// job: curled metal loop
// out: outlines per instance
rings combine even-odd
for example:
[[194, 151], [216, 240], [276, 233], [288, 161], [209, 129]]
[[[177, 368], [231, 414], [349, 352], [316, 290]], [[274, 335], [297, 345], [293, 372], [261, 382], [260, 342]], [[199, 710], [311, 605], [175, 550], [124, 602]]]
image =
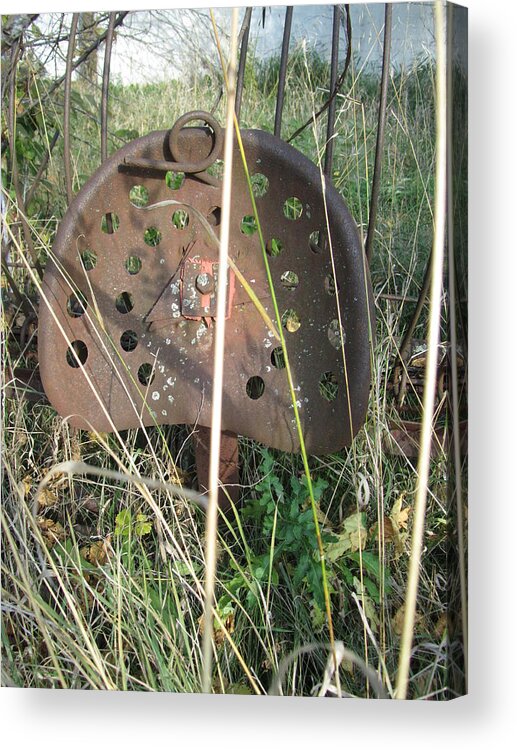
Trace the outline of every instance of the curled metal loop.
[[[192, 111], [181, 116], [176, 122], [172, 128], [169, 136], [169, 147], [174, 160], [176, 170], [188, 173], [195, 173], [204, 171], [215, 162], [220, 155], [223, 143], [223, 135], [221, 127], [213, 115], [204, 111]], [[181, 130], [189, 123], [195, 121], [201, 121], [207, 124], [213, 132], [213, 146], [211, 151], [208, 156], [201, 160], [196, 162], [192, 161], [184, 161], [180, 150], [179, 139]]]
[[[152, 170], [182, 172], [193, 175], [204, 182], [216, 187], [220, 185], [220, 181], [205, 171], [219, 158], [222, 150], [224, 135], [221, 127], [213, 115], [204, 111], [192, 111], [181, 116], [172, 127], [168, 137], [170, 151], [172, 155], [172, 161], [143, 158], [124, 158], [124, 166], [129, 167]], [[196, 161], [185, 159], [179, 147], [180, 134], [188, 122], [199, 121], [206, 123], [213, 132], [213, 144], [210, 153], [204, 158]]]

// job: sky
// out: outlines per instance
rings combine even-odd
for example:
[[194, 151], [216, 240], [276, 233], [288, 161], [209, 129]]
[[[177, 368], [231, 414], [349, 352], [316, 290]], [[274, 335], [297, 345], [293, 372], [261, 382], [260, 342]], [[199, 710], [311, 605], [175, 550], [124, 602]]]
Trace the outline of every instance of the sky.
[[[215, 57], [215, 48], [211, 49], [211, 31], [208, 9], [149, 10], [130, 13], [118, 33], [114, 44], [111, 73], [112, 79], [127, 83], [141, 83], [164, 80], [178, 76], [182, 67], [201, 64], [196, 58], [196, 49]], [[394, 69], [411, 66], [414, 62], [433, 54], [434, 44], [432, 3], [394, 3], [391, 58]], [[384, 4], [351, 4], [353, 48], [359, 65], [380, 66], [382, 54], [382, 36], [384, 17]], [[333, 5], [295, 5], [291, 36], [291, 49], [302, 42], [328, 59], [330, 52]], [[250, 49], [261, 58], [280, 53], [285, 13], [285, 5], [266, 8], [264, 15], [262, 7], [254, 7], [250, 38]], [[229, 27], [230, 8], [220, 8], [215, 11], [222, 33]], [[344, 59], [346, 52], [345, 32], [342, 27], [340, 38], [340, 60]], [[62, 44], [62, 60], [50, 73], [63, 73], [66, 44]], [[43, 26], [52, 23], [56, 16], [42, 14], [37, 22]], [[241, 19], [245, 11], [241, 8]]]

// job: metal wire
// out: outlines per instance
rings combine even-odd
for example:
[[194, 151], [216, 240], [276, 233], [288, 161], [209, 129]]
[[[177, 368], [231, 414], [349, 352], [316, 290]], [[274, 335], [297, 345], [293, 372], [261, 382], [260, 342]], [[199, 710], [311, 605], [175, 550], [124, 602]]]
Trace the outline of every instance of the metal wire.
[[112, 46], [116, 17], [116, 13], [110, 13], [108, 28], [106, 39], [104, 63], [103, 72], [102, 95], [101, 106], [101, 164], [107, 159], [108, 153], [107, 135], [109, 83]]
[[21, 49], [21, 38], [19, 38], [17, 44], [12, 48], [10, 64], [10, 83], [8, 109], [8, 139], [11, 158], [12, 174], [12, 181], [15, 191], [18, 213], [22, 226], [24, 238], [29, 252], [40, 277], [43, 277], [43, 270], [38, 260], [33, 241], [29, 224], [27, 218], [26, 207], [20, 184], [16, 148], [15, 128], [16, 122], [16, 71]]
[[20, 291], [10, 271], [7, 263], [4, 258], [6, 253], [5, 252], [4, 247], [2, 247], [2, 253], [1, 264], [2, 272], [6, 279], [10, 287], [17, 304], [23, 309], [26, 315], [32, 314], [33, 310], [28, 297]]
[[[72, 68], [72, 72], [80, 66], [105, 40], [108, 32], [106, 30], [73, 62]], [[66, 76], [66, 70], [63, 75], [54, 81], [54, 82], [46, 91], [41, 98], [42, 101], [49, 99], [56, 89], [60, 87], [65, 80]], [[115, 27], [120, 26], [130, 11], [119, 12], [116, 20]], [[38, 99], [27, 107], [26, 112], [30, 111], [40, 104]]]
[[288, 58], [291, 29], [292, 23], [293, 7], [289, 5], [286, 9], [282, 47], [279, 75], [274, 127], [274, 135], [280, 138], [281, 134], [282, 116], [284, 100], [286, 74]]
[[46, 151], [32, 185], [27, 194], [26, 199], [26, 203], [28, 206], [40, 182], [49, 160], [60, 134], [59, 128], [54, 133], [54, 134]]
[[[336, 89], [337, 79], [339, 45], [339, 38], [340, 24], [342, 8], [336, 5], [333, 11], [333, 24], [330, 77], [330, 84], [329, 89], [332, 93]], [[327, 132], [324, 166], [324, 172], [327, 177], [331, 177], [334, 147], [334, 137], [336, 106], [336, 97], [332, 97], [328, 109]]]
[[238, 120], [240, 120], [240, 114], [242, 99], [246, 63], [249, 39], [251, 25], [252, 7], [247, 7], [241, 30], [241, 34], [242, 38], [239, 59], [239, 65], [238, 69], [236, 90], [235, 113]]
[[376, 221], [382, 169], [386, 115], [388, 80], [389, 74], [392, 26], [392, 5], [386, 2], [385, 9], [385, 15], [382, 70], [379, 106], [375, 162], [370, 203], [369, 220], [365, 250], [367, 261], [371, 261]]
[[346, 78], [351, 61], [352, 47], [352, 30], [350, 10], [349, 4], [344, 5], [346, 17], [347, 54], [343, 70], [336, 84], [334, 89], [327, 100], [320, 109], [320, 110], [306, 120], [306, 122], [302, 125], [287, 138], [287, 143], [290, 143], [297, 137], [310, 125], [322, 115], [328, 108], [340, 90]]
[[69, 205], [73, 198], [70, 149], [70, 107], [71, 81], [72, 69], [76, 35], [79, 17], [79, 13], [74, 13], [72, 18], [67, 55], [65, 78], [64, 97], [64, 163], [67, 200]]

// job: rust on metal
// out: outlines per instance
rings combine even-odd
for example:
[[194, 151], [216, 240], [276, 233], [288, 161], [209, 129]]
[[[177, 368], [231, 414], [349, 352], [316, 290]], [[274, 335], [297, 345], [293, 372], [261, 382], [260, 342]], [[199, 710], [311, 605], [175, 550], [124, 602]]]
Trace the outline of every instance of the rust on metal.
[[[180, 308], [182, 317], [191, 320], [204, 320], [207, 326], [211, 326], [211, 321], [216, 319], [219, 266], [218, 262], [203, 259], [189, 258], [183, 265], [180, 288]], [[235, 287], [235, 276], [232, 270], [228, 268], [226, 320], [231, 316]]]
[[103, 162], [107, 159], [108, 153], [108, 144], [107, 140], [108, 132], [108, 108], [109, 86], [112, 46], [114, 34], [116, 18], [116, 13], [109, 13], [109, 21], [106, 39], [102, 87], [101, 112], [101, 161]]
[[[142, 169], [168, 172], [172, 170], [187, 173], [215, 187], [219, 187], [219, 181], [206, 171], [220, 156], [223, 144], [223, 132], [220, 126], [211, 114], [200, 111], [194, 111], [181, 116], [171, 130], [168, 137], [168, 146], [171, 157], [155, 159], [147, 157], [124, 157], [124, 166]], [[186, 127], [188, 123], [199, 120], [209, 126], [205, 131], [207, 137], [201, 143], [196, 136], [196, 127]]]
[[284, 26], [280, 65], [274, 125], [274, 135], [280, 137], [281, 133], [283, 108], [284, 103], [285, 87], [289, 50], [293, 11], [293, 6], [286, 6]]
[[[421, 439], [421, 422], [404, 420], [390, 422], [388, 431], [383, 441], [383, 450], [392, 455], [404, 456], [411, 459], [416, 459], [419, 455]], [[437, 425], [433, 429], [431, 440], [431, 458], [437, 458], [448, 454], [452, 433], [451, 428], [444, 425]], [[468, 421], [462, 421], [459, 426], [460, 436], [460, 451], [463, 456], [468, 455]]]
[[[131, 142], [104, 162], [75, 198], [61, 224], [43, 282], [39, 335], [39, 357], [42, 382], [52, 405], [76, 427], [104, 431], [158, 424], [193, 424], [209, 428], [211, 420], [214, 336], [212, 294], [200, 294], [198, 277], [207, 271], [215, 280], [219, 251], [206, 226], [218, 236], [222, 186], [214, 174], [210, 185], [195, 172], [223, 148], [224, 134], [206, 113], [194, 113], [208, 125], [165, 131], [155, 132]], [[320, 170], [301, 153], [270, 133], [247, 129], [242, 136], [287, 345], [305, 443], [309, 454], [326, 454], [348, 445], [364, 421], [370, 385], [370, 334], [374, 325], [371, 286], [357, 227], [338, 192], [327, 183], [323, 197]], [[300, 446], [283, 355], [275, 331], [264, 322], [275, 315], [244, 168], [236, 145], [232, 175], [233, 183], [229, 254], [237, 270], [226, 329], [222, 430], [243, 435], [284, 451], [297, 452]], [[190, 318], [183, 305], [189, 291], [196, 295], [196, 314]], [[244, 278], [264, 309], [260, 312], [239, 279]], [[178, 164], [188, 165], [192, 173], [176, 174]], [[152, 166], [167, 163], [169, 171]]]
[[385, 3], [385, 15], [382, 70], [379, 102], [378, 121], [374, 169], [372, 181], [368, 227], [365, 248], [366, 257], [369, 264], [371, 262], [378, 204], [379, 199], [382, 168], [382, 163], [384, 156], [384, 137], [386, 121], [387, 103], [387, 95], [389, 84], [389, 78], [391, 47], [392, 27], [392, 7], [391, 3]]
[[[240, 484], [238, 438], [236, 434], [228, 431], [222, 431], [220, 438], [219, 481], [221, 486], [218, 495], [219, 507], [226, 511], [231, 507], [230, 500], [236, 505], [239, 497]], [[208, 493], [209, 481], [211, 428], [200, 426], [195, 433], [195, 450], [198, 484], [198, 489], [204, 493]]]
[[71, 169], [70, 136], [70, 111], [71, 89], [71, 80], [73, 65], [73, 59], [75, 47], [75, 42], [79, 17], [79, 13], [74, 13], [72, 17], [68, 46], [65, 77], [64, 96], [64, 120], [63, 124], [64, 142], [64, 159], [65, 179], [68, 204], [70, 204], [73, 198], [72, 176]]
[[22, 48], [21, 36], [11, 50], [9, 93], [7, 123], [8, 121], [8, 140], [11, 159], [11, 165], [12, 173], [11, 177], [16, 197], [16, 201], [18, 216], [21, 222], [25, 243], [39, 276], [43, 277], [43, 270], [39, 261], [37, 252], [35, 248], [31, 232], [31, 227], [27, 219], [26, 202], [21, 187], [15, 139], [16, 125], [16, 71]]
[[[341, 22], [342, 7], [335, 4], [333, 12], [333, 22], [332, 39], [331, 58], [330, 81], [329, 91], [334, 92], [337, 82], [338, 61], [339, 49], [339, 37]], [[332, 97], [328, 109], [327, 130], [327, 134], [324, 163], [324, 174], [331, 179], [332, 173], [333, 156], [335, 140], [334, 136], [335, 128], [336, 106], [336, 98]]]
[[241, 40], [239, 59], [239, 64], [237, 78], [235, 102], [235, 116], [239, 121], [242, 102], [242, 98], [248, 48], [249, 38], [251, 26], [252, 7], [247, 7], [245, 13], [239, 36]]

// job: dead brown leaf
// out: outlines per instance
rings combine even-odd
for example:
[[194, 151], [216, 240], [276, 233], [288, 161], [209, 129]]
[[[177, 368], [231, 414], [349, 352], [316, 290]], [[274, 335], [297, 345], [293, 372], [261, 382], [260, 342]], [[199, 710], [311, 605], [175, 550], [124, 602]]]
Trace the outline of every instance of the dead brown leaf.
[[113, 555], [113, 551], [110, 543], [110, 539], [108, 538], [102, 540], [98, 540], [91, 544], [83, 547], [80, 551], [83, 558], [93, 565], [104, 565]]
[[397, 559], [405, 552], [405, 545], [408, 535], [407, 531], [409, 515], [412, 509], [409, 505], [403, 508], [402, 506], [406, 493], [402, 492], [398, 497], [394, 504], [389, 517], [392, 529], [392, 539], [395, 546], [395, 559]]
[[[230, 613], [226, 618], [224, 622], [224, 629], [220, 627], [218, 622], [214, 618], [213, 638], [217, 647], [221, 647], [226, 637], [234, 632], [235, 626], [235, 618], [233, 613]], [[202, 636], [204, 632], [204, 617], [202, 614], [198, 619], [199, 631]]]
[[442, 640], [445, 633], [448, 628], [448, 619], [447, 615], [444, 611], [438, 619], [435, 625], [434, 630], [434, 634], [438, 640]]
[[64, 540], [66, 535], [63, 526], [58, 522], [48, 518], [39, 517], [37, 520], [38, 525], [40, 529], [45, 543], [48, 548], [50, 548], [56, 544], [56, 542]]
[[[391, 622], [393, 630], [397, 636], [402, 636], [406, 607], [404, 603], [397, 611], [392, 618]], [[414, 629], [416, 630], [422, 626], [423, 622], [423, 617], [421, 613], [420, 614], [417, 609], [415, 616], [415, 622]]]
[[22, 481], [22, 485], [25, 497], [26, 496], [30, 493], [30, 492], [33, 485], [33, 480], [31, 476], [27, 475]]
[[38, 495], [38, 503], [41, 508], [46, 508], [51, 507], [57, 504], [58, 500], [57, 495], [50, 490], [46, 488]]
[[82, 506], [89, 512], [97, 514], [99, 511], [99, 506], [98, 501], [92, 497], [88, 497], [82, 500]]

